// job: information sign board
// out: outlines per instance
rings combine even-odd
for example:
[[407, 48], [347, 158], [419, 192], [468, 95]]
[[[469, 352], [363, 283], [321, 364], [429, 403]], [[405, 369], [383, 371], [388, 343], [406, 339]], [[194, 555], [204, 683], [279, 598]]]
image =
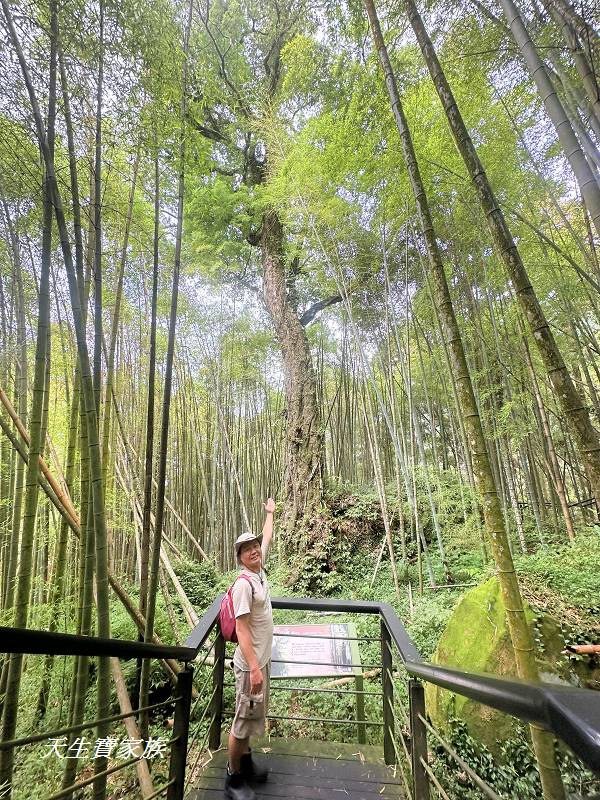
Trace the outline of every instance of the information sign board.
[[352, 664], [358, 664], [358, 648], [355, 641], [347, 638], [356, 635], [354, 625], [344, 624], [328, 624], [324, 625], [275, 625], [272, 652], [271, 678], [303, 677], [332, 677], [353, 675], [358, 671]]

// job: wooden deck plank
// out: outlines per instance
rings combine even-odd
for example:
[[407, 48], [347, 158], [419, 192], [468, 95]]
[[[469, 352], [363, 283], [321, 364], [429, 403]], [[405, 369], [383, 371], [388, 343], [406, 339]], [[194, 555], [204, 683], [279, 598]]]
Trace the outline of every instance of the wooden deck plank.
[[[271, 757], [267, 756], [260, 757], [260, 763], [268, 766], [282, 776], [309, 774], [315, 776], [320, 776], [326, 781], [332, 773], [343, 773], [348, 781], [383, 781], [392, 784], [400, 784], [400, 779], [394, 776], [393, 770], [368, 762], [363, 764], [338, 760], [335, 764], [330, 764], [331, 758], [324, 763], [318, 759], [308, 759], [301, 757], [276, 755]], [[216, 762], [212, 762], [206, 766], [204, 774], [211, 776], [225, 767], [225, 760]]]
[[[279, 798], [298, 798], [304, 800], [314, 800], [314, 798], [326, 798], [339, 794], [351, 800], [378, 800], [378, 798], [392, 798], [398, 800], [402, 797], [397, 791], [398, 787], [384, 784], [355, 782], [351, 785], [341, 779], [330, 786], [324, 786], [321, 781], [317, 781], [312, 785], [306, 785], [306, 781], [302, 784], [294, 782], [284, 783], [278, 780], [279, 776], [274, 772], [267, 783], [260, 786], [253, 786], [257, 795], [262, 800], [275, 800]], [[212, 792], [219, 791], [223, 794], [224, 778], [224, 773], [217, 779], [207, 780], [205, 785], [198, 786], [188, 800], [204, 800], [207, 791]]]
[[[282, 762], [279, 756], [267, 763], [271, 772], [276, 775], [281, 782], [289, 782], [301, 776], [310, 777], [311, 782], [317, 781], [322, 785], [329, 785], [333, 787], [338, 783], [338, 775], [343, 774], [347, 785], [373, 783], [395, 785], [400, 785], [400, 781], [393, 778], [392, 772], [388, 775], [377, 770], [369, 769], [366, 764], [363, 773], [348, 774], [344, 764], [339, 764], [335, 771], [336, 778], [331, 776], [334, 774], [333, 770], [323, 770], [318, 764], [313, 768], [306, 765], [296, 765]], [[200, 778], [202, 780], [223, 775], [224, 766], [207, 768]]]
[[[258, 762], [271, 766], [276, 763], [278, 774], [302, 775], [308, 773], [322, 776], [326, 778], [331, 773], [337, 774], [342, 773], [348, 780], [380, 780], [384, 778], [387, 783], [400, 783], [400, 779], [394, 776], [393, 770], [385, 766], [382, 759], [378, 762], [370, 761], [360, 757], [359, 750], [355, 759], [347, 758], [343, 755], [337, 758], [319, 758], [315, 756], [309, 757], [292, 753], [261, 752], [255, 748], [253, 752]], [[204, 773], [209, 775], [211, 771], [224, 768], [227, 760], [227, 754], [225, 750], [220, 750], [213, 753], [213, 758], [205, 765]]]
[[[287, 743], [280, 741], [263, 742], [265, 749], [270, 748], [270, 752], [263, 754], [261, 745], [253, 747], [257, 758], [268, 764], [270, 771], [269, 779], [266, 784], [254, 787], [259, 800], [288, 800], [293, 797], [302, 800], [323, 800], [339, 797], [345, 800], [377, 800], [381, 798], [393, 800], [402, 800], [403, 796], [398, 776], [377, 757], [380, 752], [379, 748], [361, 748], [356, 745], [339, 745], [328, 743], [303, 741]], [[223, 795], [227, 752], [223, 749], [214, 753], [212, 759], [207, 763], [192, 792], [188, 794], [186, 800], [212, 800]], [[302, 754], [298, 755], [293, 751], [296, 744], [302, 744]], [[325, 757], [318, 757], [310, 753], [326, 752]], [[365, 749], [373, 760], [365, 758]]]
[[[361, 745], [357, 743], [349, 743], [300, 739], [286, 739], [274, 736], [253, 740], [252, 747], [255, 752], [267, 751], [278, 754], [285, 754], [309, 757], [343, 759], [351, 761], [356, 760], [361, 761], [366, 760], [383, 764], [383, 746], [367, 745]], [[228, 747], [225, 737], [221, 746]]]

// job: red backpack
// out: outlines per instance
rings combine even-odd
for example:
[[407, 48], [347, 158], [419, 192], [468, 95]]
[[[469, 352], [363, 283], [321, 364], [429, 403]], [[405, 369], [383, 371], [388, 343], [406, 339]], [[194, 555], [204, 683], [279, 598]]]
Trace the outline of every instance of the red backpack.
[[228, 590], [221, 602], [219, 620], [221, 632], [225, 641], [238, 642], [236, 630], [236, 620], [232, 594], [233, 589], [238, 579], [243, 578], [250, 584], [252, 591], [252, 595], [254, 595], [254, 588], [250, 577], [244, 573], [240, 573]]

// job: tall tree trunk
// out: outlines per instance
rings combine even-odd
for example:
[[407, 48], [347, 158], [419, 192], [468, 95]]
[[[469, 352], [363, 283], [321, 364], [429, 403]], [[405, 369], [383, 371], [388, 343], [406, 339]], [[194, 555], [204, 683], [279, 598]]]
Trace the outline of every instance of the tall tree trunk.
[[512, 0], [499, 0], [511, 32], [520, 49], [543, 102], [547, 113], [554, 127], [567, 159], [573, 171], [597, 232], [600, 234], [600, 187], [588, 163], [546, 69], [535, 48], [520, 14]]
[[600, 38], [596, 30], [579, 14], [575, 10], [572, 4], [567, 0], [551, 0], [553, 6], [568, 20], [579, 35], [582, 42], [586, 45], [586, 49], [590, 58], [591, 64], [593, 60], [594, 51], [600, 43]]
[[[106, 380], [104, 414], [102, 429], [102, 456], [103, 478], [106, 488], [109, 457], [109, 447], [111, 428], [111, 416], [113, 401], [114, 368], [121, 311], [124, 275], [127, 259], [131, 226], [139, 166], [140, 146], [138, 143], [133, 167], [128, 207], [122, 246], [119, 261], [119, 265], [112, 318], [109, 349], [106, 367]], [[96, 237], [98, 237], [98, 224]]]
[[559, 500], [569, 540], [574, 540], [575, 532], [564, 485], [551, 433], [549, 419], [543, 401], [527, 342], [524, 340], [525, 355], [541, 426], [547, 452], [547, 458], [555, 490]]
[[272, 319], [282, 353], [285, 379], [286, 412], [286, 486], [281, 526], [287, 542], [298, 523], [304, 520], [309, 524], [320, 503], [322, 495], [322, 461], [323, 441], [317, 397], [316, 381], [307, 335], [289, 298], [286, 286], [284, 232], [277, 211], [271, 210], [264, 213], [260, 238], [260, 245], [263, 269], [263, 290], [265, 303]]
[[[28, 368], [25, 300], [19, 239], [11, 217], [7, 203], [3, 200], [3, 207], [5, 220], [9, 234], [13, 259], [13, 272], [16, 289], [17, 357], [15, 386], [19, 415], [25, 425], [27, 424], [28, 382]], [[25, 479], [25, 464], [19, 459], [16, 465], [12, 511], [12, 532], [8, 554], [7, 578], [5, 608], [12, 608], [14, 600], [22, 516], [22, 509]], [[4, 694], [8, 665], [8, 660], [4, 666], [0, 688]]]
[[[164, 521], [167, 460], [173, 365], [174, 358], [182, 243], [185, 177], [186, 136], [189, 40], [192, 18], [193, 2], [190, 0], [183, 42], [183, 64], [181, 84], [180, 131], [178, 162], [178, 199], [173, 278], [163, 396], [156, 501], [155, 528], [149, 577], [146, 622], [144, 638], [146, 642], [152, 641], [158, 588], [161, 545]], [[147, 658], [142, 665], [140, 688], [140, 705], [147, 705], [151, 663]], [[140, 729], [144, 737], [147, 729], [147, 714], [140, 717]]]
[[582, 46], [576, 31], [560, 9], [549, 0], [541, 0], [544, 6], [560, 30], [570, 51], [578, 74], [585, 89], [586, 94], [591, 106], [591, 111], [596, 121], [600, 125], [600, 99], [597, 80], [586, 54]]
[[[521, 677], [535, 680], [539, 677], [535, 660], [533, 637], [525, 616], [522, 600], [507, 537], [502, 509], [495, 484], [461, 335], [456, 318], [433, 223], [413, 144], [373, 1], [364, 0], [396, 123], [401, 139], [403, 154], [416, 203], [429, 260], [433, 293], [457, 379], [460, 400], [473, 459], [477, 483], [483, 506], [486, 529], [493, 551], [518, 672]], [[564, 800], [564, 791], [555, 760], [553, 738], [538, 726], [531, 725], [531, 732], [546, 800]], [[417, 11], [410, 3], [411, 24]]]
[[[160, 187], [159, 154], [155, 131], [154, 174], [154, 217], [153, 262], [150, 333], [146, 422], [146, 439], [144, 469], [142, 526], [140, 548], [140, 596], [139, 603], [140, 613], [146, 617], [148, 597], [148, 572], [150, 545], [151, 513], [154, 453], [154, 415], [155, 393], [156, 349], [157, 307], [159, 260]], [[136, 675], [140, 675], [142, 666], [140, 661]], [[139, 694], [139, 684], [136, 693]], [[140, 701], [140, 706], [145, 705]]]
[[[58, 45], [58, 50], [61, 84], [61, 89], [63, 112], [67, 137], [67, 144], [69, 156], [70, 191], [72, 204], [73, 226], [75, 249], [75, 268], [80, 292], [83, 299], [84, 287], [84, 254], [79, 190], [77, 168], [77, 158], [74, 137], [65, 64], [59, 40]], [[86, 309], [86, 303], [82, 301], [82, 308]]]
[[[67, 564], [68, 525], [66, 520], [61, 517], [59, 531], [56, 540], [53, 562], [54, 572], [49, 599], [49, 604], [51, 608], [51, 616], [49, 626], [49, 631], [57, 631], [61, 609], [59, 603], [64, 594], [65, 573]], [[76, 374], [73, 389], [68, 438], [65, 480], [68, 489], [72, 490], [75, 467], [75, 459], [77, 439], [79, 404], [79, 382]], [[43, 678], [38, 697], [36, 719], [40, 719], [45, 715], [51, 682], [53, 663], [53, 656], [47, 655], [44, 663]]]
[[[52, 204], [50, 184], [46, 170], [43, 185], [43, 224], [37, 333], [32, 407], [30, 419], [30, 437], [26, 477], [24, 510], [17, 585], [14, 608], [13, 626], [20, 628], [27, 627], [32, 577], [32, 555], [38, 508], [39, 478], [39, 458], [43, 448], [43, 436], [44, 396], [46, 384], [47, 351], [50, 321], [49, 280], [52, 240]], [[2, 722], [2, 739], [6, 741], [15, 737], [23, 658], [22, 654], [15, 654], [10, 657]], [[47, 140], [50, 153], [54, 152], [56, 99], [56, 48], [52, 41], [50, 55], [50, 79], [47, 128]], [[0, 752], [0, 784], [9, 787], [6, 797], [10, 797], [14, 759], [14, 749], [8, 749]]]
[[[102, 285], [102, 117], [104, 78], [104, 0], [99, 0], [99, 55], [97, 89], [94, 174], [94, 218], [95, 240], [94, 265], [94, 298], [95, 302], [94, 331], [93, 385], [95, 402], [99, 465], [101, 470], [101, 483], [104, 489], [105, 473], [102, 472], [102, 460], [99, 446], [100, 432], [100, 412], [102, 388], [102, 345], [103, 337], [102, 314], [103, 306]], [[97, 534], [94, 538], [96, 550], [96, 566], [97, 576], [104, 572], [105, 580], [98, 580], [96, 586], [99, 636], [104, 636], [109, 629], [109, 589], [107, 577], [108, 567], [108, 542], [106, 529], [102, 540]], [[103, 719], [110, 715], [110, 694], [111, 672], [109, 657], [100, 657], [98, 661], [97, 686], [97, 710], [98, 718]], [[103, 756], [94, 759], [94, 772], [96, 776], [93, 785], [93, 793], [95, 800], [105, 800], [107, 776], [103, 774], [108, 767], [108, 759]], [[101, 723], [96, 731], [99, 738], [106, 738], [110, 729], [108, 723]], [[106, 397], [106, 404], [110, 409], [111, 399]], [[94, 515], [98, 511], [94, 507]]]

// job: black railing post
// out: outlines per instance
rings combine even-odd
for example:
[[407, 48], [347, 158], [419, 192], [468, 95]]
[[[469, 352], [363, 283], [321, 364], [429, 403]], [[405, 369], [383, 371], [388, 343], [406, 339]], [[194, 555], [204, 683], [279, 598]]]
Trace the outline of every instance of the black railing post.
[[214, 649], [213, 680], [213, 693], [211, 705], [211, 722], [209, 736], [209, 747], [213, 750], [219, 749], [221, 741], [221, 736], [223, 705], [223, 693], [225, 658], [225, 641], [220, 631], [218, 631], [216, 638]]
[[411, 678], [408, 685], [409, 691], [409, 712], [411, 735], [411, 748], [413, 791], [413, 800], [429, 800], [430, 796], [428, 776], [421, 760], [427, 762], [427, 732], [421, 717], [425, 718], [425, 698], [422, 683]]
[[384, 760], [386, 764], [391, 765], [396, 764], [396, 755], [393, 741], [394, 733], [393, 698], [392, 668], [391, 637], [386, 624], [382, 618], [380, 625], [381, 636], [382, 674], [383, 706], [384, 736]]
[[175, 708], [173, 730], [173, 742], [171, 746], [171, 752], [169, 772], [169, 780], [170, 784], [167, 791], [167, 800], [183, 800], [184, 794], [190, 715], [192, 692], [193, 668], [187, 663], [184, 668], [178, 673], [176, 690], [178, 698]]

